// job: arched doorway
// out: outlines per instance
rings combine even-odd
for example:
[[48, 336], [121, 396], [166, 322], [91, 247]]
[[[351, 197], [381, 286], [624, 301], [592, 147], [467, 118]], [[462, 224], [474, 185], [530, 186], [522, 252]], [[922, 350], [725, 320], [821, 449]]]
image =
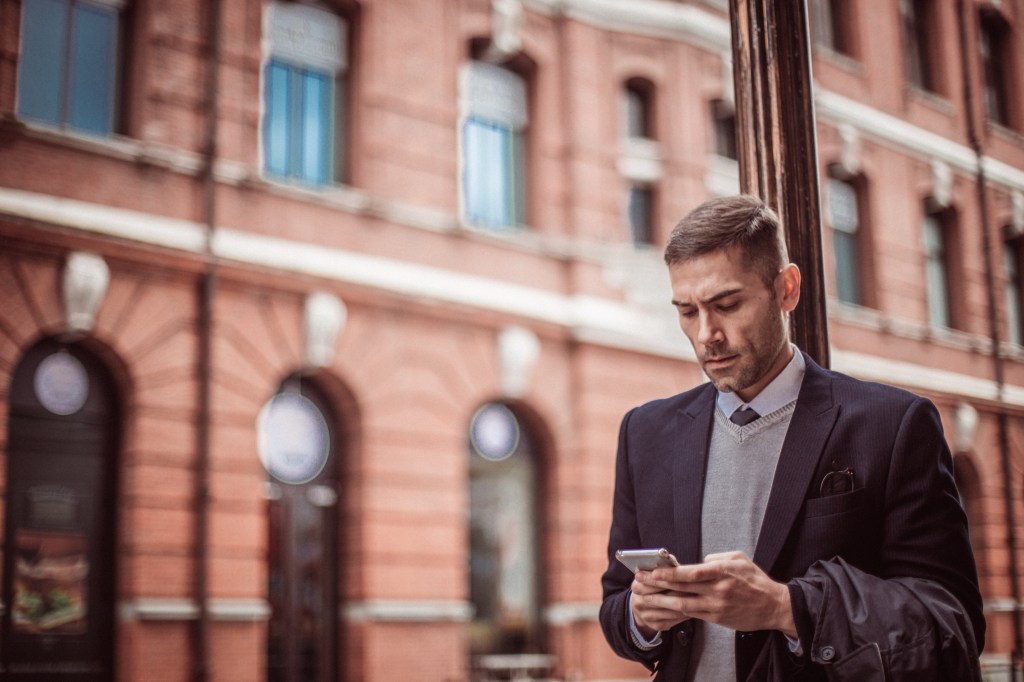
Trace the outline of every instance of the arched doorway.
[[120, 403], [112, 376], [99, 359], [80, 344], [66, 344], [49, 338], [30, 348], [14, 371], [10, 393], [7, 454], [2, 596], [6, 605], [2, 619], [2, 658], [7, 680], [113, 680], [116, 531], [118, 453], [120, 445]]
[[339, 505], [337, 419], [326, 398], [310, 380], [295, 376], [287, 379], [260, 412], [258, 427], [259, 455], [268, 473], [268, 598], [271, 608], [267, 645], [267, 680], [271, 682], [333, 682], [338, 679], [339, 641], [338, 565]]
[[500, 402], [490, 402], [478, 409], [471, 420], [469, 439], [469, 492], [470, 598], [475, 611], [470, 629], [470, 652], [473, 657], [489, 654], [524, 654], [542, 652], [544, 644], [541, 614], [543, 594], [540, 572], [542, 564], [540, 530], [543, 526], [540, 460], [536, 435], [512, 407]]

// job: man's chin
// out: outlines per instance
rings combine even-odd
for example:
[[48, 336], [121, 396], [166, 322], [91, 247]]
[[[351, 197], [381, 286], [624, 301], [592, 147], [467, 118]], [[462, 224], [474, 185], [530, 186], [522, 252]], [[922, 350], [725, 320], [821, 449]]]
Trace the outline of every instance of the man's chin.
[[730, 393], [736, 391], [735, 386], [730, 377], [717, 377], [706, 373], [710, 381], [718, 391], [725, 393]]

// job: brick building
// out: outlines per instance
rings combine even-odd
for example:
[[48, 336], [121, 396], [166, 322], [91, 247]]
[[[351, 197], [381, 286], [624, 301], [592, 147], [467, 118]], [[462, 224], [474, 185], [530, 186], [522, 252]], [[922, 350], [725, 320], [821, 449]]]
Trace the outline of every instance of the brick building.
[[[0, 679], [463, 681], [518, 662], [556, 679], [645, 680], [642, 668], [612, 657], [597, 624], [618, 421], [629, 407], [703, 381], [671, 307], [659, 249], [674, 221], [705, 197], [737, 191], [728, 15], [725, 0], [324, 0], [316, 3], [273, 0], [0, 0], [0, 488], [2, 517]], [[999, 680], [1021, 640], [1021, 538], [1024, 528], [1024, 124], [1024, 0], [814, 1], [811, 6], [832, 366], [856, 376], [896, 383], [932, 398], [942, 412], [970, 519], [989, 623], [986, 670]]]

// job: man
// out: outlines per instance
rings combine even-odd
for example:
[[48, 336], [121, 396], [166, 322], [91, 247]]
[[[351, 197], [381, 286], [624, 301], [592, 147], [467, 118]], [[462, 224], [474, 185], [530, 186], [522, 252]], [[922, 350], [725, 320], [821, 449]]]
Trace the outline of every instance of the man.
[[[662, 682], [750, 680], [980, 680], [978, 660], [985, 629], [973, 555], [937, 410], [929, 401], [899, 389], [860, 381], [821, 368], [788, 341], [788, 317], [799, 301], [800, 271], [788, 259], [777, 216], [756, 197], [742, 196], [708, 200], [673, 229], [665, 254], [680, 324], [711, 383], [631, 410], [621, 422], [613, 512], [600, 618], [606, 637], [617, 654], [644, 663]], [[614, 559], [616, 549], [668, 548], [683, 565], [633, 573]]]

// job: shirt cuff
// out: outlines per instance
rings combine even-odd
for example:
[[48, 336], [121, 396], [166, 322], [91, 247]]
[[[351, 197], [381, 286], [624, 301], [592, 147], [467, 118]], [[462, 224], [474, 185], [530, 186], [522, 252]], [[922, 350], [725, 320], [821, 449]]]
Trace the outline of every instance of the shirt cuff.
[[634, 644], [637, 648], [643, 651], [649, 651], [654, 649], [661, 645], [662, 641], [662, 637], [660, 632], [656, 633], [652, 639], [648, 640], [644, 636], [639, 630], [634, 619], [632, 608], [633, 593], [630, 593], [629, 601], [627, 610], [630, 633]]
[[796, 656], [803, 656], [803, 649], [799, 639], [797, 638], [791, 638], [788, 634], [783, 633], [783, 634], [787, 641], [789, 648], [790, 652]]

